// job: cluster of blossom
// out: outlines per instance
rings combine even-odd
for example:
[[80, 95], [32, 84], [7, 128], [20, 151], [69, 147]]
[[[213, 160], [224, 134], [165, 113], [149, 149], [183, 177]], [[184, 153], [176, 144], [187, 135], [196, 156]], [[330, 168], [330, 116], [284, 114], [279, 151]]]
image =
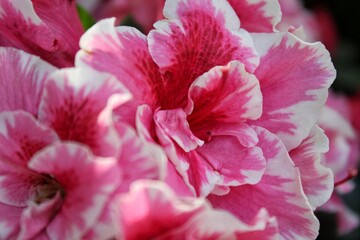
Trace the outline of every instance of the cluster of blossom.
[[[146, 36], [134, 27], [116, 26], [114, 18], [100, 20], [84, 34], [74, 0], [0, 0], [0, 239], [316, 239], [320, 225], [313, 211], [328, 201], [333, 192], [334, 181], [341, 181], [349, 166], [347, 158], [339, 171], [338, 160], [324, 155], [330, 145], [321, 127], [336, 131], [332, 136], [343, 139], [346, 146], [331, 154], [358, 154], [347, 149], [349, 143], [358, 144], [352, 128], [337, 132], [337, 128], [325, 121], [334, 112], [324, 109], [330, 86], [336, 74], [328, 52], [320, 42], [310, 43], [300, 39], [297, 31], [280, 29], [281, 7], [277, 0], [238, 1], [234, 0], [178, 0], [156, 1], [163, 9], [163, 18], [157, 21]], [[321, 111], [326, 119], [321, 122]]]

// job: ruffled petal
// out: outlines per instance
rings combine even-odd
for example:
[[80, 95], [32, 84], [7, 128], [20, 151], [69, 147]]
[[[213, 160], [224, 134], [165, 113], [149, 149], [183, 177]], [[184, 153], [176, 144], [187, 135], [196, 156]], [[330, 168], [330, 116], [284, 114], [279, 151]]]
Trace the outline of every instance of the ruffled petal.
[[290, 150], [297, 146], [309, 135], [310, 131], [319, 118], [319, 113], [324, 104], [328, 94], [328, 89], [335, 77], [335, 70], [330, 58], [329, 53], [321, 43], [317, 43], [311, 44], [301, 41], [291, 34], [287, 33], [274, 33], [270, 34], [252, 34], [255, 44], [256, 49], [259, 51], [261, 58], [260, 64], [255, 73], [260, 82], [261, 90], [263, 97], [263, 113], [261, 118], [255, 121], [254, 125], [262, 126], [278, 136], [285, 144], [288, 150]]
[[[260, 181], [266, 167], [266, 160], [261, 149], [257, 146], [251, 147], [243, 147], [235, 136], [216, 136], [218, 137], [213, 137], [211, 141], [196, 149], [197, 154], [201, 157], [202, 161], [210, 165], [212, 170], [220, 176], [220, 178], [216, 185], [232, 186], [236, 186], [244, 184], [255, 184]], [[194, 168], [192, 174], [197, 174], [198, 169]], [[192, 164], [192, 159], [190, 159], [190, 164]]]
[[137, 106], [145, 103], [149, 105], [153, 108], [156, 104], [158, 99], [157, 92], [158, 85], [160, 85], [161, 77], [157, 67], [150, 56], [147, 45], [146, 36], [136, 29], [124, 26], [115, 28], [114, 23], [115, 19], [107, 19], [99, 22], [86, 32], [82, 37], [80, 41], [81, 51], [77, 54], [76, 61], [76, 65], [82, 67], [86, 66], [100, 71], [104, 71], [112, 74], [127, 87], [133, 96], [132, 101], [125, 105], [127, 114], [129, 123], [133, 123]]
[[205, 122], [211, 121], [222, 122], [242, 122], [251, 119], [255, 120], [261, 116], [262, 110], [262, 97], [258, 80], [255, 76], [246, 72], [243, 64], [237, 61], [231, 61], [228, 65], [221, 67], [214, 67], [208, 72], [200, 76], [191, 86], [189, 90], [189, 99], [188, 104], [185, 110], [189, 115], [189, 120], [193, 129], [197, 122], [200, 126]]
[[221, 0], [202, 0], [198, 1], [178, 0], [173, 1], [166, 1], [164, 9], [164, 15], [169, 19], [159, 21], [154, 24], [155, 30], [150, 31], [148, 36], [149, 50], [152, 57], [164, 75], [164, 87], [166, 91], [161, 93], [162, 102], [161, 106], [167, 109], [185, 107], [187, 100], [188, 89], [193, 82], [203, 73], [218, 65], [225, 65], [232, 60], [238, 60], [244, 64], [246, 69], [251, 72], [255, 69], [259, 61], [256, 51], [254, 49], [251, 37], [247, 32], [240, 28], [239, 20], [229, 4], [225, 1]]
[[[2, 23], [0, 27], [0, 46], [15, 47], [35, 55], [39, 56], [49, 62], [59, 67], [73, 66], [75, 54], [78, 49], [78, 42], [83, 30], [80, 20], [78, 16], [75, 1], [69, 0], [56, 0], [51, 2], [42, 0], [16, 0], [12, 1], [4, 0], [0, 4], [0, 19]], [[63, 18], [69, 20], [64, 22]]]
[[268, 162], [266, 170], [260, 182], [253, 185], [244, 185], [236, 187], [230, 187], [230, 192], [226, 195], [221, 196], [211, 195], [208, 198], [214, 207], [226, 209], [235, 215], [242, 221], [248, 224], [261, 208], [266, 208], [270, 215], [276, 217], [279, 227], [279, 232], [283, 239], [315, 239], [318, 234], [319, 224], [305, 195], [302, 189], [301, 184], [299, 171], [294, 166], [282, 142], [276, 136], [264, 129], [256, 128], [259, 138], [259, 142], [258, 146], [262, 148], [264, 155]]
[[133, 129], [123, 124], [117, 124], [116, 127], [118, 133], [121, 140], [121, 150], [120, 154], [118, 158], [118, 165], [122, 172], [122, 178], [121, 185], [117, 188], [117, 192], [125, 192], [129, 190], [131, 183], [139, 179], [150, 179], [157, 180], [165, 178], [166, 164], [167, 159], [165, 155], [161, 148], [154, 144], [146, 142], [141, 141], [137, 136]]
[[281, 18], [281, 11], [280, 6], [278, 0], [246, 0], [242, 1], [234, 0], [227, 0], [231, 5], [235, 11], [241, 22], [241, 27], [245, 29], [250, 32], [275, 32], [275, 27], [279, 22]]
[[173, 193], [169, 187], [162, 182], [148, 181], [137, 181], [131, 187], [130, 192], [122, 196], [119, 200], [119, 210], [120, 222], [122, 223], [124, 235], [124, 239], [149, 239], [159, 237], [172, 231], [184, 224], [194, 215], [209, 208], [203, 199], [183, 199], [179, 198]]
[[40, 124], [28, 113], [21, 111], [16, 111], [12, 112], [6, 112], [0, 113], [0, 190], [0, 202], [13, 206], [23, 207], [27, 206], [27, 203], [32, 194], [31, 192], [34, 185], [40, 181], [36, 173], [27, 169], [27, 163], [33, 155], [48, 145], [58, 140], [57, 135], [50, 129]]
[[112, 112], [114, 108], [129, 100], [131, 96], [125, 88], [111, 75], [83, 69], [64, 69], [56, 72], [52, 75], [47, 83], [41, 100], [39, 114], [39, 120], [54, 129], [62, 140], [70, 140], [79, 142], [87, 145], [93, 150], [94, 154], [101, 156], [116, 156], [120, 143], [112, 122]]
[[334, 178], [332, 170], [324, 165], [322, 162], [322, 154], [328, 150], [328, 140], [323, 131], [319, 127], [315, 126], [311, 131], [309, 136], [296, 148], [289, 152], [290, 156], [294, 162], [296, 167], [298, 167], [301, 175], [301, 180], [304, 192], [306, 195], [310, 203], [314, 209], [324, 204], [330, 197], [334, 188]]
[[48, 226], [46, 231], [50, 239], [79, 239], [95, 224], [103, 209], [110, 195], [115, 189], [120, 179], [120, 174], [115, 159], [95, 158], [88, 149], [73, 143], [59, 143], [51, 146], [45, 149], [40, 153], [33, 157], [29, 163], [29, 168], [35, 171], [48, 174], [54, 177], [63, 190], [62, 191], [63, 203], [59, 211]]
[[43, 91], [45, 81], [49, 74], [53, 72], [56, 68], [42, 60], [39, 57], [33, 56], [22, 51], [11, 48], [0, 47], [0, 111], [20, 110], [24, 110], [29, 112], [36, 116], [38, 113], [40, 98]]
[[265, 209], [261, 209], [250, 224], [244, 223], [232, 215], [225, 211], [218, 210], [203, 212], [199, 213], [189, 221], [187, 223], [181, 230], [172, 235], [178, 238], [177, 239], [234, 239], [259, 240], [257, 239], [266, 240], [274, 240], [279, 238], [276, 219], [274, 217], [270, 217]]

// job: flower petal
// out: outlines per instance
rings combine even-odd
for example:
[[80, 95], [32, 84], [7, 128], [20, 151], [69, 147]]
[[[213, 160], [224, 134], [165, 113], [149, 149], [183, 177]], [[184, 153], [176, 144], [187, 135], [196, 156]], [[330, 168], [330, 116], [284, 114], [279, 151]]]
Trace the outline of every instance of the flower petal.
[[173, 110], [160, 110], [156, 112], [154, 118], [158, 127], [162, 128], [162, 131], [166, 134], [182, 148], [186, 152], [193, 150], [199, 146], [203, 145], [203, 141], [199, 139], [191, 132], [190, 127], [187, 121], [187, 116], [185, 112], [181, 109], [175, 109]]
[[47, 173], [54, 177], [64, 190], [65, 193], [62, 207], [48, 226], [47, 233], [50, 239], [80, 239], [96, 222], [106, 204], [109, 196], [115, 189], [118, 184], [120, 174], [116, 165], [115, 159], [95, 158], [88, 149], [74, 143], [60, 143], [52, 145], [33, 157], [29, 163], [29, 168], [41, 173]]
[[267, 35], [261, 34], [252, 34], [255, 41], [255, 47], [259, 51], [261, 58], [260, 64], [255, 73], [260, 82], [261, 90], [263, 97], [263, 114], [260, 119], [255, 121], [254, 125], [261, 126], [276, 134], [285, 144], [288, 150], [290, 150], [299, 145], [309, 134], [311, 129], [318, 119], [320, 110], [323, 106], [327, 97], [328, 89], [335, 77], [335, 70], [333, 65], [330, 60], [330, 56], [328, 52], [321, 43], [317, 43], [311, 44], [303, 42], [291, 34], [287, 33], [272, 33]]
[[305, 193], [310, 203], [314, 209], [324, 204], [330, 197], [334, 188], [334, 179], [332, 170], [322, 164], [322, 154], [328, 150], [328, 140], [325, 134], [319, 127], [315, 126], [311, 131], [309, 136], [296, 148], [290, 151], [290, 156], [294, 162], [296, 167], [298, 167], [301, 175], [301, 182]]
[[261, 240], [279, 239], [276, 219], [274, 217], [270, 217], [265, 209], [261, 209], [259, 212], [250, 224], [244, 223], [232, 215], [225, 211], [218, 210], [203, 212], [198, 214], [188, 221], [186, 225], [179, 231], [174, 234], [178, 239], [239, 239], [254, 240], [263, 239]]
[[117, 192], [125, 192], [129, 191], [129, 187], [131, 183], [139, 179], [151, 179], [156, 180], [165, 178], [166, 164], [167, 159], [165, 155], [161, 148], [154, 144], [146, 142], [141, 141], [136, 135], [135, 131], [130, 127], [123, 124], [117, 124], [116, 127], [118, 133], [121, 140], [121, 150], [120, 154], [118, 158], [118, 167], [123, 171], [121, 185], [117, 188]]
[[277, 137], [266, 130], [258, 127], [256, 128], [259, 138], [259, 142], [258, 146], [262, 148], [264, 155], [268, 162], [266, 170], [260, 182], [253, 185], [243, 185], [236, 187], [230, 187], [230, 192], [226, 195], [221, 196], [211, 195], [208, 198], [214, 207], [226, 209], [235, 215], [242, 221], [248, 224], [261, 208], [266, 208], [270, 215], [276, 217], [279, 225], [279, 232], [283, 239], [315, 239], [318, 234], [319, 224], [302, 190], [299, 172], [294, 166], [283, 144]]
[[155, 30], [150, 31], [148, 36], [149, 50], [151, 55], [165, 77], [164, 83], [166, 91], [162, 93], [161, 99], [167, 99], [162, 101], [162, 107], [166, 109], [185, 107], [187, 100], [188, 89], [193, 82], [198, 77], [205, 72], [218, 65], [225, 65], [232, 60], [238, 60], [242, 62], [250, 73], [256, 68], [259, 60], [256, 52], [253, 47], [252, 39], [248, 33], [242, 29], [240, 29], [239, 20], [229, 4], [224, 0], [201, 0], [197, 1], [179, 0], [169, 1], [165, 2], [164, 15], [169, 19], [159, 21], [154, 24]]
[[47, 83], [41, 100], [39, 114], [39, 120], [54, 129], [62, 140], [70, 140], [79, 142], [87, 145], [93, 150], [94, 154], [101, 156], [116, 156], [119, 146], [120, 146], [118, 137], [112, 125], [112, 110], [123, 103], [130, 99], [130, 95], [124, 87], [111, 75], [83, 69], [64, 69], [56, 72], [52, 75]]
[[246, 0], [242, 1], [234, 0], [227, 0], [231, 5], [240, 19], [241, 23], [241, 27], [245, 29], [250, 32], [275, 32], [275, 26], [280, 22], [281, 16], [281, 11], [280, 6], [278, 0]]
[[19, 109], [27, 111], [36, 116], [38, 113], [40, 98], [43, 91], [45, 81], [49, 74], [55, 70], [56, 68], [40, 59], [39, 57], [33, 56], [22, 51], [11, 48], [0, 47], [0, 111], [19, 110]]
[[21, 226], [21, 230], [19, 234], [18, 239], [30, 240], [36, 238], [37, 240], [37, 236], [42, 233], [52, 219], [60, 208], [62, 203], [59, 191], [56, 196], [48, 201], [44, 202], [39, 205], [33, 202], [30, 202], [28, 207], [24, 210], [21, 216], [20, 222]]
[[221, 67], [214, 67], [208, 72], [200, 76], [191, 86], [189, 92], [189, 99], [188, 104], [185, 110], [189, 115], [189, 121], [193, 127], [198, 121], [201, 126], [205, 122], [211, 121], [224, 122], [242, 122], [248, 119], [252, 119], [254, 120], [260, 117], [262, 112], [262, 97], [258, 80], [255, 76], [246, 72], [244, 68], [244, 65], [237, 61], [231, 61], [228, 65]]
[[[202, 161], [206, 162], [211, 166], [213, 171], [217, 172], [221, 178], [216, 185], [235, 186], [246, 184], [255, 184], [260, 181], [266, 167], [266, 160], [261, 149], [257, 146], [251, 147], [243, 147], [235, 136], [218, 136], [212, 138], [211, 141], [196, 149], [196, 151], [202, 159]], [[192, 160], [190, 159], [190, 165]], [[196, 172], [192, 173], [196, 175]]]
[[136, 29], [124, 26], [115, 28], [114, 24], [115, 18], [100, 21], [85, 33], [80, 40], [81, 51], [77, 54], [76, 61], [76, 65], [81, 67], [85, 66], [90, 67], [99, 71], [104, 71], [112, 74], [128, 88], [133, 95], [132, 101], [126, 104], [128, 113], [131, 117], [130, 124], [134, 120], [135, 112], [138, 105], [145, 103], [149, 105], [153, 108], [157, 101], [157, 87], [161, 78], [157, 67], [151, 58], [148, 49], [145, 35]]
[[130, 192], [120, 198], [119, 203], [120, 210], [119, 214], [123, 227], [124, 235], [124, 239], [150, 239], [167, 233], [177, 228], [182, 225], [194, 215], [202, 211], [206, 210], [208, 206], [203, 199], [182, 199], [177, 197], [163, 182], [147, 181], [136, 181], [131, 187]]
[[[32, 1], [28, 0], [2, 0], [0, 4], [0, 19], [2, 23], [0, 27], [0, 46], [5, 46], [18, 48], [30, 53], [36, 55], [57, 66], [61, 67], [72, 66], [75, 54], [78, 49], [78, 42], [83, 30], [80, 20], [78, 16], [75, 1], [61, 0], [49, 1], [35, 0]], [[62, 21], [66, 19], [70, 21]]]
[[37, 174], [27, 169], [27, 163], [33, 155], [48, 145], [58, 140], [57, 135], [50, 129], [40, 124], [28, 113], [21, 111], [15, 111], [13, 112], [4, 112], [0, 113], [0, 191], [0, 202], [13, 206], [25, 207], [31, 195], [32, 188], [38, 180]]
[[20, 217], [23, 210], [23, 208], [21, 208], [10, 206], [0, 203], [0, 239], [15, 239], [19, 232], [20, 228]]

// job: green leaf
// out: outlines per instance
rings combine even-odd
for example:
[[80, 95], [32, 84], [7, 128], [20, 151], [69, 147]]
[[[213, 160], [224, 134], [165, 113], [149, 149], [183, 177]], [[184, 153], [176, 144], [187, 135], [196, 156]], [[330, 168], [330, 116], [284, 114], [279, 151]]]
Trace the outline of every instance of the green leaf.
[[77, 4], [77, 9], [79, 17], [85, 30], [89, 29], [90, 27], [96, 23], [96, 21], [94, 19], [82, 6], [78, 5]]

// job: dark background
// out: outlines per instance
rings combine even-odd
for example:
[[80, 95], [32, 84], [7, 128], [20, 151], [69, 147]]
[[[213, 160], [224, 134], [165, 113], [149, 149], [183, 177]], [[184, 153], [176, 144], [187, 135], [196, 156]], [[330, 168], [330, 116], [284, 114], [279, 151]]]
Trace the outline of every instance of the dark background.
[[[333, 62], [337, 70], [337, 78], [334, 83], [332, 88], [336, 91], [351, 96], [360, 91], [360, 17], [360, 1], [356, 0], [303, 0], [306, 7], [312, 10], [315, 10], [321, 8], [326, 8], [332, 17], [337, 31], [337, 43], [336, 47], [332, 53]], [[360, 240], [360, 227], [359, 227], [349, 234], [340, 237], [337, 233], [336, 220], [335, 215], [332, 214], [319, 212], [317, 215], [320, 220], [320, 234], [317, 240]], [[360, 217], [360, 176], [355, 177], [356, 187], [354, 191], [349, 194], [343, 196], [343, 198], [347, 205], [347, 206], [356, 211]]]

